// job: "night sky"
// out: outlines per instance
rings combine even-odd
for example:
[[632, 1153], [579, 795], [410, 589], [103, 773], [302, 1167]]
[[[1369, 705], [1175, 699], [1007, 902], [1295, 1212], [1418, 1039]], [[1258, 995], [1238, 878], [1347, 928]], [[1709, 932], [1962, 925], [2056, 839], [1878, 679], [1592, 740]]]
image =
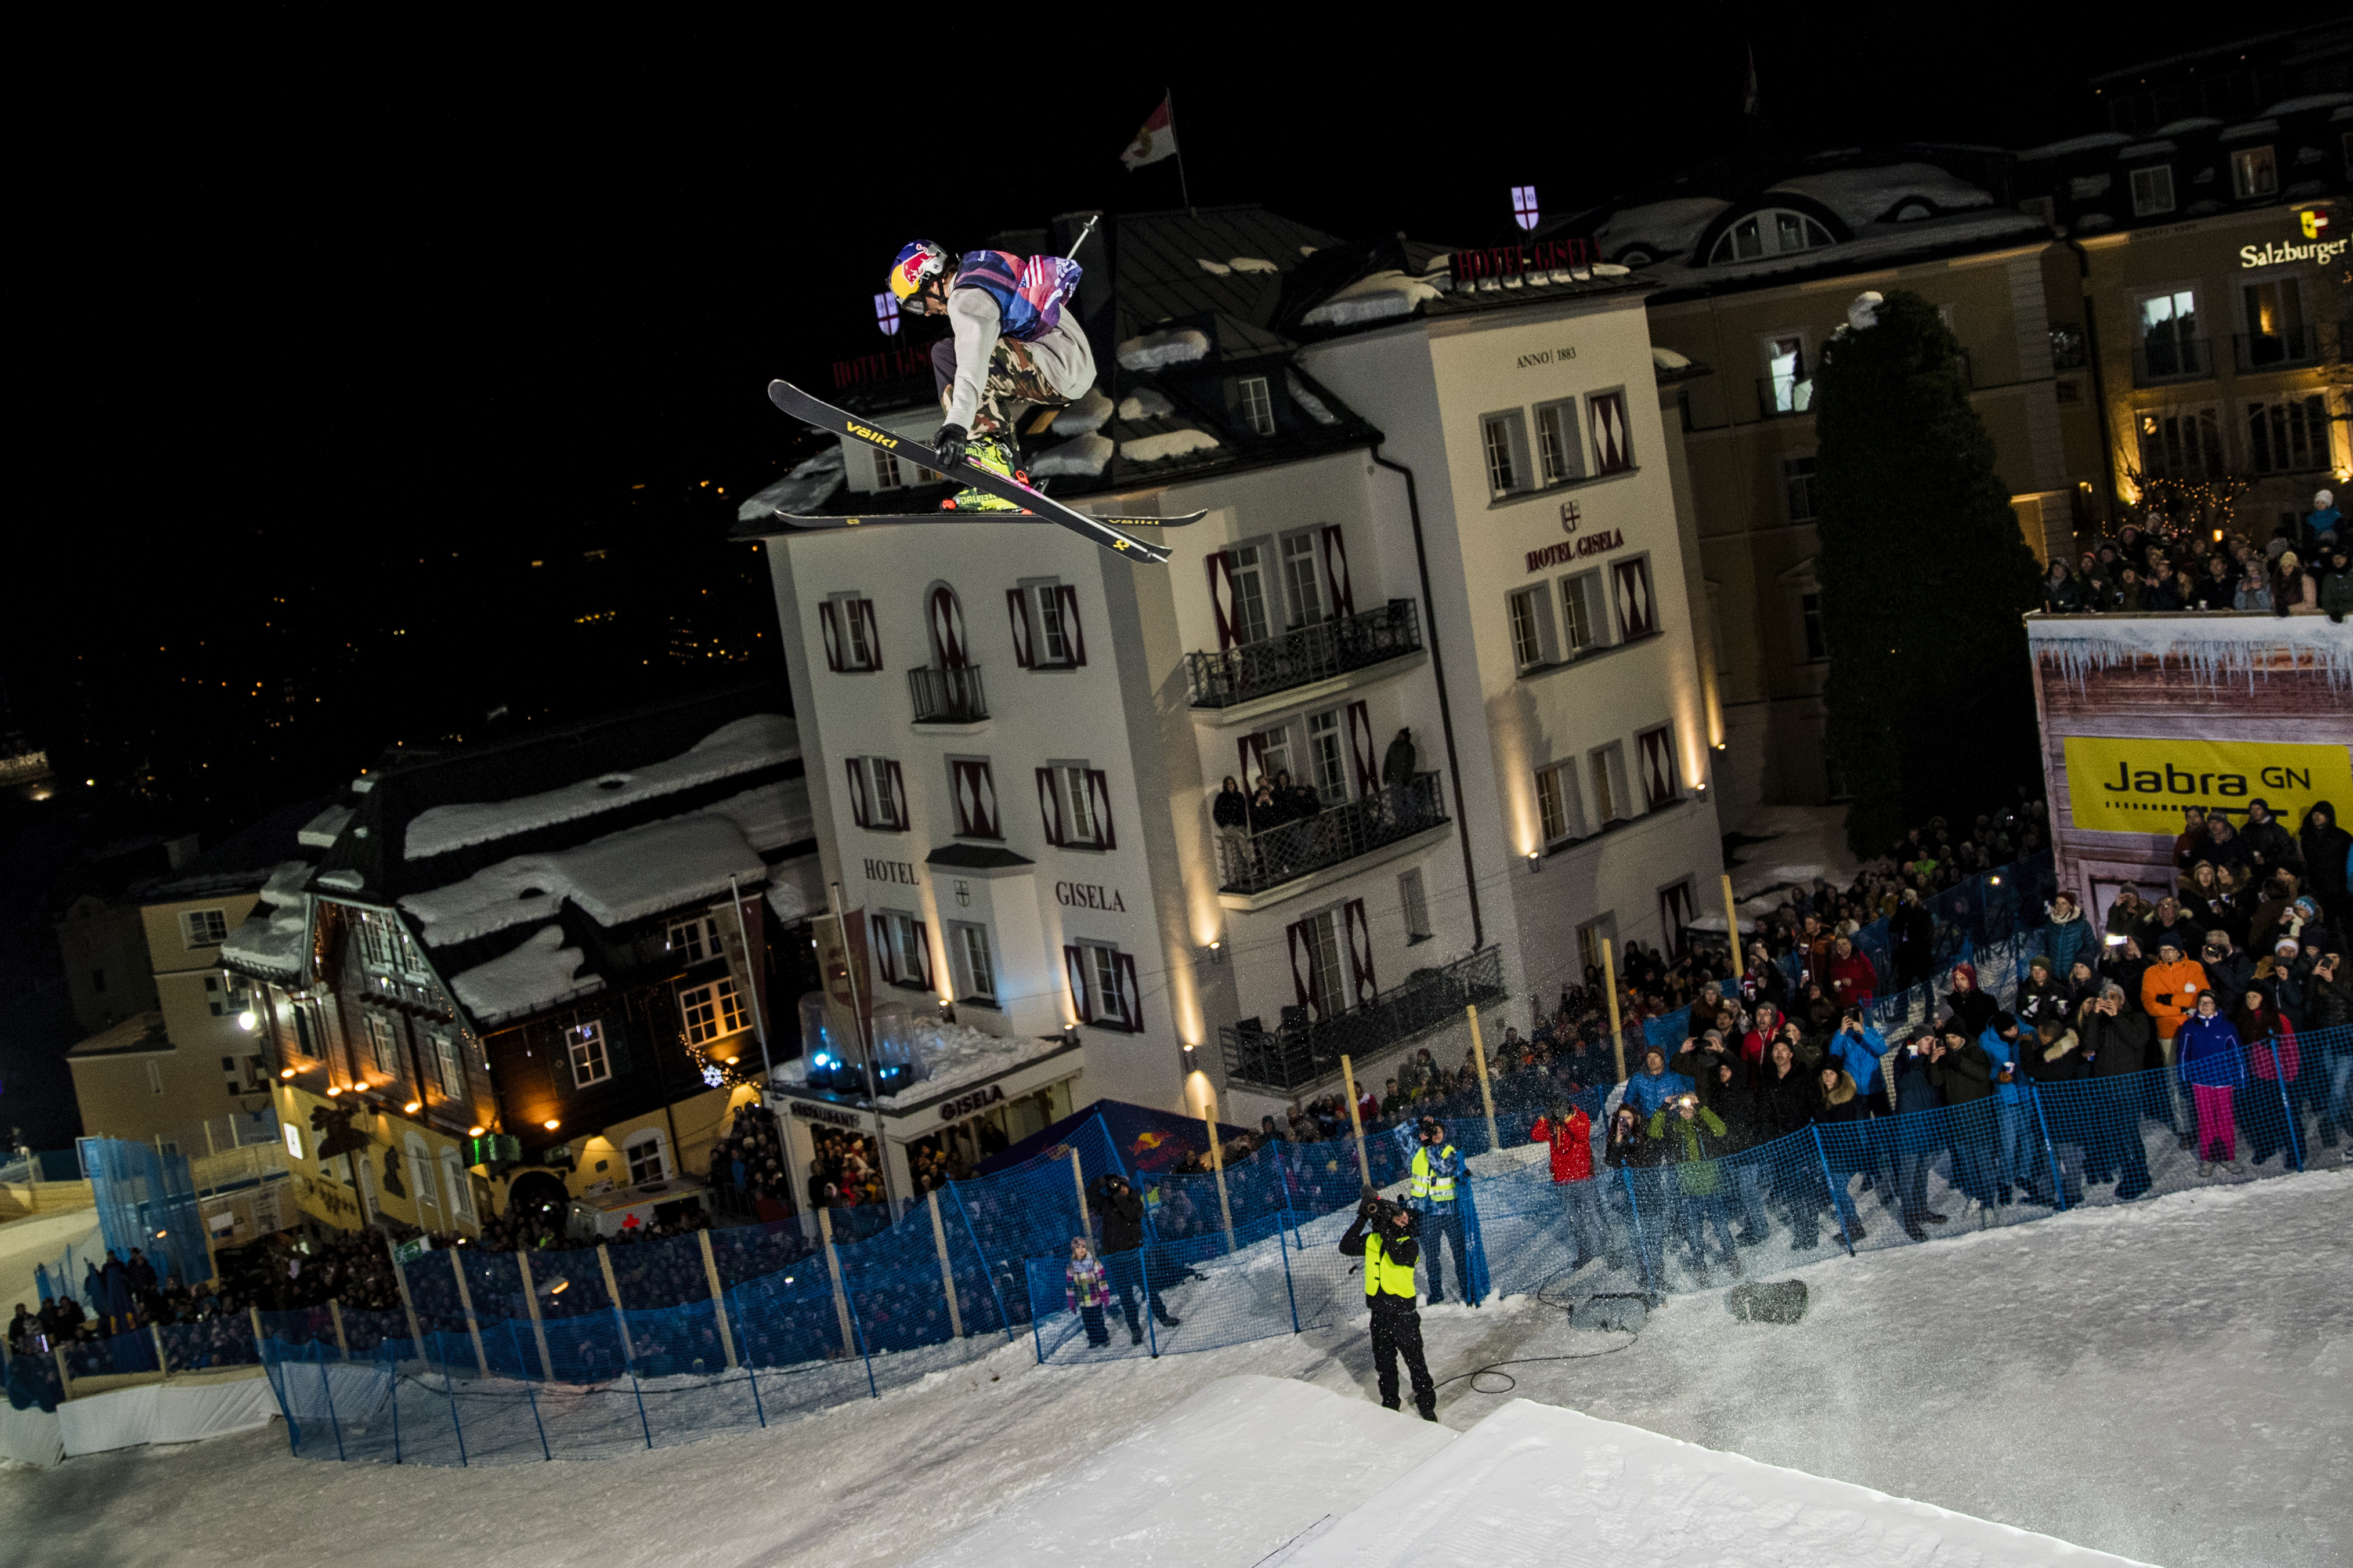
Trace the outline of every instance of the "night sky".
[[1355, 10], [1251, 27], [1241, 10], [1113, 15], [1121, 49], [1090, 51], [1103, 29], [1071, 12], [1070, 39], [1020, 37], [1053, 16], [1006, 20], [989, 49], [922, 41], [889, 13], [763, 30], [575, 38], [383, 40], [354, 59], [322, 37], [312, 68], [285, 71], [285, 37], [186, 39], [193, 71], [121, 89], [109, 113], [146, 133], [42, 175], [38, 298], [50, 322], [56, 438], [25, 453], [54, 498], [14, 530], [56, 565], [16, 575], [5, 672], [15, 723], [99, 795], [134, 785], [210, 829], [348, 776], [383, 747], [607, 709], [744, 667], [670, 657], [673, 642], [775, 657], [772, 614], [750, 550], [719, 542], [737, 501], [808, 448], [761, 390], [777, 374], [827, 386], [831, 361], [881, 347], [870, 300], [899, 244], [921, 234], [955, 249], [1078, 206], [1148, 210], [1178, 205], [1173, 162], [1129, 174], [1116, 156], [1168, 85], [1196, 204], [1262, 202], [1345, 237], [1392, 227], [1448, 243], [1493, 242], [1509, 233], [1508, 187], [1535, 184], [1548, 216], [1567, 214], [1739, 144], [1747, 47], [1775, 136], [1815, 148], [1915, 137], [2021, 146], [2103, 125], [2087, 76], [2201, 41], [2179, 30], [2137, 39], [2118, 16], [1984, 5], [1911, 30], [1850, 11], [1757, 34], [1753, 16], [1692, 7], [1609, 37], [1569, 13], [1428, 14], [1417, 37]]

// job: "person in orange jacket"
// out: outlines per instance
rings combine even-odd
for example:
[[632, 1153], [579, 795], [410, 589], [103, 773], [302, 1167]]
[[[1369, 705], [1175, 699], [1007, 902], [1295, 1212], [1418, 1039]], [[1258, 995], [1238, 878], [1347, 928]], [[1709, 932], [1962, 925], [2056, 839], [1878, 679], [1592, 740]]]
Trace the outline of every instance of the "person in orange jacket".
[[1563, 1202], [1570, 1230], [1577, 1242], [1578, 1268], [1607, 1252], [1607, 1234], [1601, 1191], [1595, 1182], [1590, 1120], [1583, 1108], [1556, 1102], [1531, 1129], [1531, 1142], [1548, 1145], [1553, 1180]]
[[2186, 948], [2180, 937], [2168, 931], [2158, 940], [2158, 959], [2142, 976], [2141, 995], [2143, 1009], [2153, 1018], [2167, 1063], [2173, 1061], [2173, 1040], [2184, 1019], [2194, 1011], [2200, 994], [2210, 989], [2210, 982], [2201, 964], [2186, 957]]

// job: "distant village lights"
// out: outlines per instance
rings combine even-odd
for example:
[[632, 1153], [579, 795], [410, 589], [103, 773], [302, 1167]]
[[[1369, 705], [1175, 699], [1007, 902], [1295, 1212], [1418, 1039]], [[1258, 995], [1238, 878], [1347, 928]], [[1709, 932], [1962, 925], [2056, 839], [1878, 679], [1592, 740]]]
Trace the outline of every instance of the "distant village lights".
[[1539, 217], [1536, 192], [1535, 186], [1512, 186], [1512, 199], [1514, 216], [1519, 226], [1525, 230], [1533, 230], [1537, 225]]

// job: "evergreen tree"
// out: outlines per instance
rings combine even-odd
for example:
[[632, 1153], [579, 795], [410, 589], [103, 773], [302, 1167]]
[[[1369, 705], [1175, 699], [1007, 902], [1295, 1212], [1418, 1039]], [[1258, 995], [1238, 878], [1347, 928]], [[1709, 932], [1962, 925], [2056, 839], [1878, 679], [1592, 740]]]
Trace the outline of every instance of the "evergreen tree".
[[1924, 298], [1898, 290], [1877, 306], [1875, 324], [1864, 300], [1821, 353], [1810, 405], [1817, 422], [1818, 575], [1831, 668], [1825, 689], [1828, 746], [1852, 791], [1848, 839], [1858, 854], [1879, 855], [1907, 828], [1939, 814], [1973, 816], [2037, 774], [2037, 731], [2022, 614], [2037, 605], [2040, 567], [2022, 537], [1994, 462], [1994, 446], [1969, 401], [1955, 338]]

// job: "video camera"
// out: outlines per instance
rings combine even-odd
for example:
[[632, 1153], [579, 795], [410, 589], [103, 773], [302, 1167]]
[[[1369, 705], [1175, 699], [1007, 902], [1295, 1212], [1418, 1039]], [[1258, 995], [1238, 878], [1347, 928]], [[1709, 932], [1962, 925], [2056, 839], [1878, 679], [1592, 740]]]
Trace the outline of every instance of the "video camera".
[[1360, 1201], [1358, 1212], [1362, 1219], [1381, 1225], [1391, 1225], [1398, 1214], [1405, 1212], [1404, 1205], [1376, 1192], [1367, 1191]]

